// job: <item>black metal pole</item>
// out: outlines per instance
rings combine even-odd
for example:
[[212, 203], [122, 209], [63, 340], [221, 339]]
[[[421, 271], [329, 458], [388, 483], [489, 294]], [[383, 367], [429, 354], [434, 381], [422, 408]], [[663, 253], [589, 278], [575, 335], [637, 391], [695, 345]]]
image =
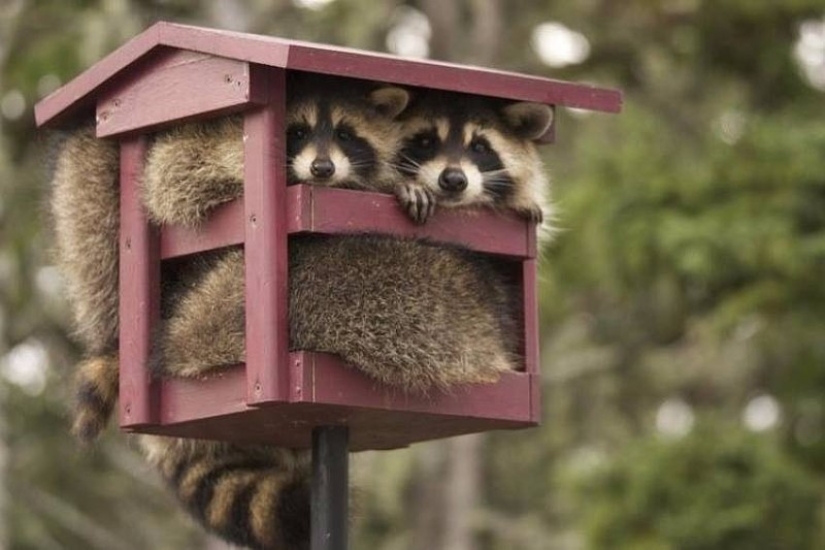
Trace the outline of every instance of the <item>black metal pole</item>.
[[314, 428], [312, 435], [312, 450], [313, 472], [311, 491], [311, 550], [344, 550], [348, 548], [347, 538], [348, 516], [348, 457], [349, 431], [346, 426], [321, 426]]

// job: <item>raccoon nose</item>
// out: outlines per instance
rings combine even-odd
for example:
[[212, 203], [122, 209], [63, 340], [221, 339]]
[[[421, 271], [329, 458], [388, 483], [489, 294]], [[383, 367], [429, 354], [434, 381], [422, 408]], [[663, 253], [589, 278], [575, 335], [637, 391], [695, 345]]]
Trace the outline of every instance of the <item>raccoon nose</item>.
[[467, 186], [467, 180], [463, 171], [456, 168], [446, 168], [441, 174], [439, 178], [439, 186], [445, 191], [454, 193], [463, 191]]
[[310, 166], [310, 171], [313, 176], [319, 178], [329, 178], [335, 173], [335, 165], [330, 159], [315, 159]]

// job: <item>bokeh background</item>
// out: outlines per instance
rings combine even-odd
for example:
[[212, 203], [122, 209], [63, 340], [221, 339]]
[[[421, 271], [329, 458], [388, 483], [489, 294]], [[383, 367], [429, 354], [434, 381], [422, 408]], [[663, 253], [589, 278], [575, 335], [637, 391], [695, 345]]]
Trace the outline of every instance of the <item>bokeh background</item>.
[[201, 534], [175, 505], [124, 435], [111, 430], [98, 448], [81, 451], [67, 435], [67, 378], [78, 351], [67, 335], [67, 310], [58, 273], [48, 264], [49, 237], [41, 217], [47, 170], [47, 140], [34, 129], [32, 105], [156, 20], [163, 19], [478, 64], [623, 89], [626, 101], [621, 116], [559, 110], [558, 143], [544, 148], [561, 230], [544, 252], [541, 291], [544, 422], [541, 429], [467, 437], [356, 457], [353, 471], [360, 488], [353, 520], [352, 548], [395, 550], [732, 550], [825, 549], [825, 9], [824, 0], [216, 0], [0, 0], [0, 549], [218, 549], [226, 546]]

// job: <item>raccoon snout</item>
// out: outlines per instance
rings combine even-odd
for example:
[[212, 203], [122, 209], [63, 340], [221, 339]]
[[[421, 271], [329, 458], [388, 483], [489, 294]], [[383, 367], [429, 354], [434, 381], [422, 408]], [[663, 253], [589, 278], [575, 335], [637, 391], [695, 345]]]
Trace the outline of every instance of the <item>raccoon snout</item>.
[[310, 172], [315, 177], [325, 179], [331, 177], [335, 172], [335, 164], [329, 159], [315, 159], [310, 166]]
[[466, 188], [468, 184], [466, 176], [463, 171], [457, 168], [447, 168], [440, 174], [439, 181], [439, 185], [444, 191], [452, 193], [457, 193], [462, 191]]

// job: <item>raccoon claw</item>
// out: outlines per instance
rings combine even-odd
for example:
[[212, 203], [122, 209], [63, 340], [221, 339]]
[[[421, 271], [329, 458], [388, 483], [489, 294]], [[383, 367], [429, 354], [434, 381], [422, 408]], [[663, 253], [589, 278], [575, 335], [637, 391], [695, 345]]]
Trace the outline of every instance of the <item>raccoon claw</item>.
[[402, 206], [413, 221], [419, 224], [425, 223], [434, 213], [436, 200], [434, 194], [428, 189], [419, 185], [408, 183], [400, 185], [397, 189], [397, 196]]
[[532, 205], [515, 209], [516, 212], [522, 217], [533, 223], [541, 224], [543, 220], [544, 216], [543, 211], [539, 205], [535, 204]]

